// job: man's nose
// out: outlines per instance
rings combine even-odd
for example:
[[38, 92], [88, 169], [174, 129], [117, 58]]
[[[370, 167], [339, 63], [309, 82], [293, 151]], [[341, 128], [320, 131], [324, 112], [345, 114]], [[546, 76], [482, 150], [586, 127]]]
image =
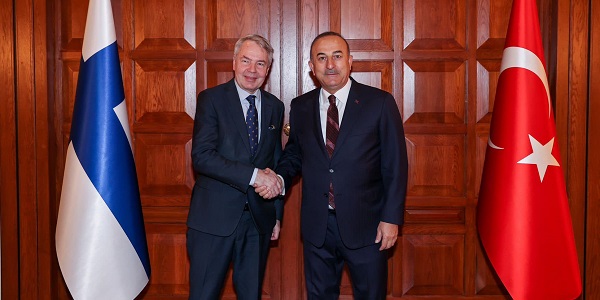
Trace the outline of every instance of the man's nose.
[[331, 69], [333, 69], [335, 65], [334, 66], [333, 59], [327, 59], [326, 62], [326, 68]]

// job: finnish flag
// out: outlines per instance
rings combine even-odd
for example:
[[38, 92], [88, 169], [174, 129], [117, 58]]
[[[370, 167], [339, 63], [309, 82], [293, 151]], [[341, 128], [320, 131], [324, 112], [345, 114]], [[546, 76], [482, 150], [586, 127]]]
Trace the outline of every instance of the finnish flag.
[[70, 140], [68, 145], [56, 233], [56, 250], [61, 271], [71, 294], [74, 299], [133, 299], [144, 289], [150, 278], [150, 266], [128, 121], [111, 5], [110, 0], [90, 0], [85, 30], [72, 123]]

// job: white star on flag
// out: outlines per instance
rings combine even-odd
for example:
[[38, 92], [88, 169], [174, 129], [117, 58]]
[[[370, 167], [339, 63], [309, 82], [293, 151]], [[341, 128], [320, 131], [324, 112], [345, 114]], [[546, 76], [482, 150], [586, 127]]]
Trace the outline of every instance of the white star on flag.
[[560, 166], [558, 162], [552, 154], [554, 139], [553, 137], [547, 144], [543, 145], [533, 137], [530, 134], [529, 137], [533, 151], [531, 154], [516, 163], [525, 164], [533, 164], [537, 165], [538, 172], [540, 177], [540, 181], [542, 182], [546, 172], [548, 166]]

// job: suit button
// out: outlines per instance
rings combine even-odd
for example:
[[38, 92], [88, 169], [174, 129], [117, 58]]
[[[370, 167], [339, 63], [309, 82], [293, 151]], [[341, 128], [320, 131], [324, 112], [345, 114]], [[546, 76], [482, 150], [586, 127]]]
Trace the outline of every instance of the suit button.
[[328, 193], [324, 193], [323, 196], [327, 198], [328, 198]]
[[331, 173], [334, 173], [334, 170], [333, 169], [329, 169], [330, 174]]

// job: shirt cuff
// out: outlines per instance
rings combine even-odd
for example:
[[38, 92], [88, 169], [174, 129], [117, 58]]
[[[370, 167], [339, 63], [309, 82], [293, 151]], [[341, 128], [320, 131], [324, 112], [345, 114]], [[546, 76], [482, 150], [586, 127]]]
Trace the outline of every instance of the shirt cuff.
[[282, 192], [280, 194], [281, 196], [285, 196], [285, 182], [282, 176], [278, 174], [277, 175], [281, 180], [283, 186], [282, 187]]
[[250, 181], [249, 185], [252, 186], [254, 185], [257, 175], [258, 171], [258, 168], [255, 168], [253, 172], [253, 174]]

